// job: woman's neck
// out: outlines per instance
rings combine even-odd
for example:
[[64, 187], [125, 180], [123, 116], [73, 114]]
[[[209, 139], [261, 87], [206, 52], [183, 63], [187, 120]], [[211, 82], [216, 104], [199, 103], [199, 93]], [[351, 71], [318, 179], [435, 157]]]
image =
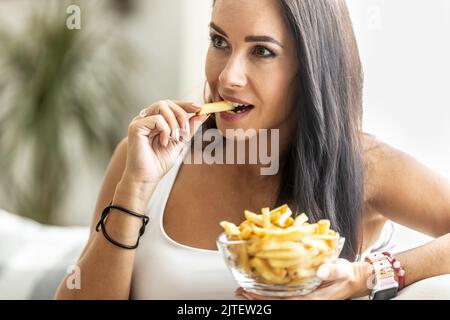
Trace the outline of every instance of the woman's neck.
[[[223, 152], [229, 156], [232, 154], [233, 164], [232, 168], [236, 172], [236, 176], [241, 177], [246, 180], [253, 181], [261, 181], [274, 180], [270, 178], [274, 178], [278, 181], [284, 164], [290, 153], [291, 142], [289, 138], [278, 130], [278, 133], [267, 129], [267, 136], [261, 135], [244, 141], [236, 142], [224, 139]], [[241, 147], [236, 147], [240, 143]], [[233, 151], [229, 150], [233, 147]], [[231, 163], [227, 161], [226, 163]]]

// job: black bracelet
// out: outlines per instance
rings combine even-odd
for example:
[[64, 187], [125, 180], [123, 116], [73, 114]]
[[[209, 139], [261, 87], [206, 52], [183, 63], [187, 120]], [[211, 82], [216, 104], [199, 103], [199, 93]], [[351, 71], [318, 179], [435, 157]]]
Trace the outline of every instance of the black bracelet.
[[[101, 217], [96, 227], [97, 232], [101, 229], [104, 236], [108, 241], [117, 246], [126, 249], [135, 249], [138, 247], [140, 238], [144, 234], [147, 223], [148, 225], [149, 219], [147, 215], [141, 214], [135, 212], [122, 207], [116, 205], [112, 205], [112, 200], [106, 208], [102, 212]], [[139, 231], [139, 235], [135, 245], [128, 245], [120, 243], [111, 238], [108, 234], [105, 227], [105, 221], [111, 209], [116, 209], [121, 211], [139, 218], [143, 219], [142, 225]]]

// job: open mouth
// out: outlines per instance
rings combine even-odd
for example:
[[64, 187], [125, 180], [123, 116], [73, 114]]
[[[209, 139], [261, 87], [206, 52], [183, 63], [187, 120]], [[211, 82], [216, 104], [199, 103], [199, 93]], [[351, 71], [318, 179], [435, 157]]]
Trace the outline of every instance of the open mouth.
[[241, 105], [234, 103], [232, 104], [236, 107], [234, 108], [236, 109], [226, 112], [238, 114], [243, 113], [249, 111], [255, 107], [252, 105]]
[[[242, 104], [238, 103], [230, 102], [235, 108], [233, 109], [235, 110], [225, 111], [226, 113], [235, 114], [239, 114], [247, 112], [253, 109], [254, 109], [254, 105], [250, 104]], [[220, 95], [220, 101], [225, 101]]]

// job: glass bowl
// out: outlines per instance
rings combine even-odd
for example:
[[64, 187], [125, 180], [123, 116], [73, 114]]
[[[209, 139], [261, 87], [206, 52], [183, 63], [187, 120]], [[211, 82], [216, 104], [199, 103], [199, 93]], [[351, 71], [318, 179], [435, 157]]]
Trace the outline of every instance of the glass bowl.
[[[256, 241], [261, 240], [235, 240], [237, 241], [228, 240], [227, 233], [221, 233], [217, 239], [216, 243], [219, 251], [237, 283], [247, 291], [260, 295], [278, 297], [298, 296], [305, 295], [312, 292], [321, 284], [322, 280], [316, 276], [316, 272], [322, 263], [327, 262], [334, 262], [339, 257], [346, 239], [342, 237], [338, 238], [333, 250], [323, 259], [318, 256], [320, 263], [316, 263], [314, 267], [309, 267], [308, 269], [296, 268], [296, 273], [290, 273], [287, 283], [275, 284], [271, 281], [267, 281], [267, 277], [262, 277], [260, 272], [256, 272], [255, 266], [248, 262], [253, 257], [249, 253], [251, 245]], [[277, 272], [283, 272], [286, 279], [286, 271], [282, 270], [284, 268], [277, 268]], [[307, 254], [304, 259], [311, 259], [311, 255]]]

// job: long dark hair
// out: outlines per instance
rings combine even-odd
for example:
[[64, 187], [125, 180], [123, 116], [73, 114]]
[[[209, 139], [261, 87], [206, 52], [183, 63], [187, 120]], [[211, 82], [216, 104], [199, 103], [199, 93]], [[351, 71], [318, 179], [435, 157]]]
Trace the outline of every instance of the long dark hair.
[[[295, 40], [298, 61], [300, 68], [296, 78], [294, 90], [296, 105], [297, 128], [287, 156], [283, 161], [281, 185], [277, 200], [277, 205], [288, 203], [297, 213], [305, 212], [313, 222], [322, 219], [329, 219], [333, 228], [347, 239], [341, 256], [352, 261], [360, 253], [362, 244], [361, 221], [364, 198], [364, 170], [361, 141], [363, 72], [352, 24], [345, 0], [278, 0], [285, 23]], [[215, 119], [209, 119], [205, 127], [215, 127]]]

